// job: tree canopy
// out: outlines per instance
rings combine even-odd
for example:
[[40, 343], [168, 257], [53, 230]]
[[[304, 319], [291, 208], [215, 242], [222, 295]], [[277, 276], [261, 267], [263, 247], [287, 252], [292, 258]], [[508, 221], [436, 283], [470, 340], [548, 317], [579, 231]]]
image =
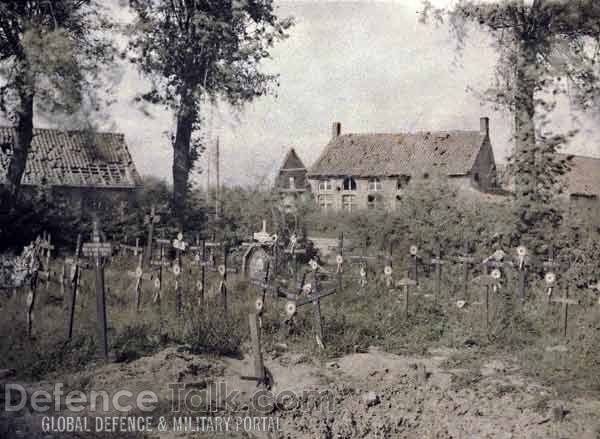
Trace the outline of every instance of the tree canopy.
[[424, 1], [423, 19], [448, 20], [456, 39], [459, 52], [465, 47], [471, 27], [480, 28], [492, 36], [492, 43], [499, 56], [496, 66], [494, 83], [481, 94], [482, 98], [498, 107], [511, 111], [514, 117], [514, 135], [515, 147], [510, 160], [510, 167], [515, 180], [520, 231], [527, 233], [536, 229], [539, 234], [544, 226], [560, 222], [561, 216], [554, 203], [555, 195], [560, 189], [558, 176], [568, 170], [568, 165], [555, 154], [575, 133], [556, 132], [550, 121], [550, 115], [556, 107], [558, 95], [568, 95], [576, 106], [586, 111], [596, 107], [600, 93], [598, 62], [600, 51], [600, 3], [591, 0], [503, 0], [487, 3], [471, 0], [460, 0], [448, 10], [434, 8], [429, 1]]
[[17, 130], [7, 174], [7, 183], [2, 198], [2, 207], [10, 207], [17, 196], [33, 134], [33, 124], [34, 110], [43, 111], [54, 114], [61, 112], [71, 114], [79, 109], [85, 97], [93, 94], [101, 67], [112, 59], [112, 46], [104, 31], [112, 27], [102, 13], [102, 6], [94, 0], [0, 0], [0, 109]]
[[165, 106], [175, 113], [176, 126], [173, 138], [174, 159], [173, 166], [173, 180], [174, 184], [173, 205], [177, 211], [183, 213], [190, 170], [202, 149], [202, 145], [194, 135], [202, 123], [201, 107], [203, 102], [211, 106], [218, 98], [236, 106], [271, 92], [277, 84], [277, 76], [261, 71], [259, 66], [262, 61], [270, 56], [269, 50], [277, 41], [286, 37], [286, 31], [292, 24], [291, 19], [280, 19], [275, 15], [273, 0], [130, 0], [130, 4], [136, 14], [136, 21], [130, 28], [129, 58], [152, 81], [150, 90], [139, 98], [148, 102]]

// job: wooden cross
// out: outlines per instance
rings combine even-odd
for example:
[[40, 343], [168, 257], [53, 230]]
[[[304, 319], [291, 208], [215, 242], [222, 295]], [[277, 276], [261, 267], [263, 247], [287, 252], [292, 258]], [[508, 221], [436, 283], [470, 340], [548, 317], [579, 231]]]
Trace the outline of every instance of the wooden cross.
[[465, 241], [463, 249], [463, 254], [455, 258], [458, 263], [463, 264], [464, 270], [464, 288], [465, 298], [467, 298], [469, 293], [469, 274], [471, 266], [475, 264], [476, 260], [471, 254], [470, 256], [469, 243]]
[[183, 234], [180, 232], [174, 240], [173, 239], [172, 245], [176, 252], [176, 256], [175, 261], [172, 268], [175, 279], [176, 310], [176, 315], [181, 318], [183, 307], [183, 295], [181, 286], [180, 277], [183, 273], [182, 260], [182, 253], [186, 250], [187, 244], [183, 239]]
[[409, 295], [410, 287], [417, 285], [417, 281], [410, 278], [406, 277], [399, 280], [395, 285], [403, 288], [404, 300], [404, 310], [405, 318], [408, 318], [409, 302]]
[[80, 260], [82, 245], [82, 239], [81, 234], [78, 234], [76, 247], [74, 256], [71, 262], [70, 267], [69, 281], [70, 285], [68, 302], [67, 307], [67, 316], [65, 328], [65, 336], [68, 341], [72, 338], [73, 327], [75, 312], [77, 292], [80, 274]]
[[519, 275], [519, 282], [517, 288], [517, 296], [521, 302], [525, 300], [525, 289], [527, 286], [527, 274], [530, 261], [529, 250], [524, 245], [520, 245], [516, 250], [517, 254], [516, 265]]
[[48, 290], [48, 286], [50, 282], [56, 283], [60, 286], [61, 296], [64, 297], [64, 293], [65, 285], [67, 282], [67, 261], [63, 259], [63, 263], [61, 268], [61, 272], [57, 274], [51, 270], [48, 266], [44, 266], [45, 270], [38, 271], [38, 279], [45, 280], [46, 282], [46, 290]]
[[[44, 233], [43, 238], [39, 245], [41, 249], [45, 250], [44, 258], [45, 256], [45, 262], [44, 266], [45, 270], [49, 275], [51, 270], [50, 266], [51, 256], [52, 250], [56, 249], [51, 243], [51, 233]], [[46, 279], [46, 285], [45, 287], [48, 291], [50, 282], [50, 275]]]
[[204, 303], [205, 296], [206, 278], [206, 270], [208, 263], [206, 259], [206, 241], [202, 240], [201, 246], [199, 242], [199, 238], [197, 235], [196, 240], [196, 245], [190, 248], [191, 251], [195, 252], [194, 260], [193, 264], [201, 267], [201, 275], [196, 284], [196, 288], [199, 293], [199, 297], [198, 300], [199, 304]]
[[294, 280], [297, 281], [298, 269], [298, 265], [297, 256], [300, 254], [306, 254], [306, 249], [300, 248], [297, 247], [298, 243], [298, 236], [294, 233], [290, 238], [290, 243], [289, 248], [285, 250], [285, 254], [289, 255], [291, 257], [293, 265], [293, 272]]
[[545, 274], [544, 279], [547, 286], [547, 291], [548, 303], [550, 303], [552, 299], [552, 294], [557, 282], [557, 276], [554, 272], [558, 269], [562, 269], [567, 268], [555, 258], [555, 252], [554, 247], [550, 246], [548, 254], [548, 259], [542, 263], [545, 270]]
[[474, 278], [472, 282], [486, 287], [485, 292], [485, 300], [484, 304], [485, 308], [485, 312], [486, 330], [489, 330], [489, 308], [490, 288], [496, 291], [500, 283], [502, 275], [501, 271], [497, 268], [492, 271], [492, 274], [484, 274]]
[[94, 219], [93, 226], [92, 242], [83, 244], [82, 252], [83, 256], [93, 258], [95, 275], [96, 303], [100, 343], [100, 347], [105, 359], [108, 359], [107, 317], [105, 295], [104, 271], [105, 261], [112, 253], [112, 245], [108, 242], [101, 243], [99, 224], [99, 219]]
[[438, 241], [435, 246], [435, 255], [430, 261], [431, 265], [435, 266], [436, 285], [435, 290], [435, 294], [434, 298], [437, 302], [437, 298], [441, 296], [442, 274], [442, 269], [445, 262], [442, 258], [442, 251], [441, 246]]
[[314, 327], [317, 345], [322, 349], [324, 349], [323, 338], [324, 340], [320, 303], [321, 299], [333, 294], [338, 290], [334, 289], [320, 293], [319, 281], [318, 274], [317, 276], [318, 269], [313, 269], [313, 281], [314, 285], [306, 284], [302, 287], [308, 297], [303, 298], [299, 298], [294, 302], [289, 303], [286, 307], [288, 314], [292, 318], [298, 308], [308, 304], [313, 304], [314, 318], [315, 322]]
[[416, 245], [411, 245], [409, 249], [409, 252], [410, 256], [413, 260], [413, 273], [412, 277], [418, 285], [418, 272], [420, 256], [419, 255], [419, 247]]
[[270, 387], [270, 380], [264, 365], [261, 340], [261, 327], [259, 324], [259, 316], [255, 313], [249, 313], [248, 318], [249, 318], [250, 334], [254, 357], [254, 376], [241, 376], [242, 380], [256, 381], [258, 386]]
[[[30, 278], [28, 279], [28, 292], [26, 298], [26, 314], [27, 336], [31, 338], [33, 330], [33, 314], [37, 292], [38, 280], [38, 271], [37, 269], [32, 272]], [[32, 248], [32, 255], [33, 265], [37, 266], [39, 258], [38, 252], [41, 250], [39, 236], [35, 242], [31, 244]]]
[[366, 256], [366, 241], [363, 249], [362, 255], [350, 255], [349, 258], [352, 261], [358, 261], [359, 267], [359, 279], [360, 291], [364, 290], [368, 283], [368, 273], [367, 269], [368, 267], [367, 262], [370, 260], [376, 260], [376, 257]]
[[344, 260], [343, 258], [344, 254], [343, 250], [344, 242], [344, 236], [342, 231], [339, 236], [336, 260], [336, 277], [338, 290], [341, 292], [343, 288], [343, 264]]
[[255, 303], [256, 314], [258, 318], [259, 325], [262, 329], [262, 318], [264, 311], [265, 306], [266, 294], [268, 290], [269, 282], [269, 263], [267, 262], [265, 269], [264, 280], [264, 284], [260, 285], [262, 286], [261, 292], [258, 296]]
[[565, 291], [564, 297], [560, 298], [555, 298], [551, 299], [551, 303], [557, 303], [562, 304], [563, 308], [563, 316], [562, 320], [563, 326], [563, 337], [566, 338], [567, 336], [568, 321], [568, 317], [569, 305], [578, 305], [581, 303], [577, 300], [569, 298], [569, 288], [567, 284]]
[[152, 280], [152, 273], [148, 273], [144, 272], [143, 255], [140, 254], [139, 257], [138, 264], [135, 271], [130, 271], [127, 273], [129, 277], [135, 278], [134, 294], [135, 306], [135, 310], [139, 311], [141, 304], [141, 292], [142, 284], [143, 280]]
[[155, 271], [157, 272], [157, 276], [154, 279], [154, 283], [155, 293], [152, 302], [155, 304], [160, 304], [162, 288], [163, 286], [163, 271], [164, 267], [168, 267], [172, 264], [165, 259], [165, 247], [171, 247], [171, 241], [166, 239], [157, 239], [155, 240], [159, 247], [159, 260], [151, 260], [151, 265], [155, 267]]
[[227, 288], [227, 272], [238, 272], [233, 268], [228, 268], [228, 262], [229, 246], [225, 244], [223, 246], [223, 264], [217, 268], [218, 272], [221, 276], [221, 280], [219, 286], [219, 292], [221, 300], [221, 305], [226, 313], [228, 309], [228, 300], [227, 296], [228, 292]]
[[155, 224], [158, 224], [161, 220], [160, 215], [156, 215], [155, 207], [156, 206], [152, 205], [151, 210], [149, 214], [145, 216], [144, 220], [144, 224], [146, 224], [148, 229], [148, 234], [146, 252], [144, 259], [143, 265], [147, 267], [150, 263], [152, 254], [152, 249], [154, 229]]

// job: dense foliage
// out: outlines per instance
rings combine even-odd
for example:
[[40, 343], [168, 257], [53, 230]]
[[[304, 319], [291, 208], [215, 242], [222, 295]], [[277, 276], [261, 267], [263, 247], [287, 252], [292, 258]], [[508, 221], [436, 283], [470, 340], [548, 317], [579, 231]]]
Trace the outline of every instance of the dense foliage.
[[515, 212], [518, 231], [538, 241], [560, 224], [562, 213], [557, 207], [556, 196], [561, 190], [559, 176], [568, 170], [569, 164], [555, 155], [573, 136], [575, 132], [555, 132], [549, 122], [560, 95], [568, 95], [572, 103], [585, 110], [593, 108], [600, 95], [598, 87], [600, 72], [597, 67], [600, 42], [600, 8], [597, 2], [589, 0], [564, 1], [544, 0], [503, 0], [491, 2], [461, 0], [447, 10], [434, 8], [429, 0], [424, 2], [423, 17], [425, 21], [431, 17], [440, 21], [448, 20], [457, 42], [459, 53], [468, 43], [470, 30], [476, 26], [492, 36], [492, 43], [499, 56], [495, 71], [495, 83], [480, 93], [481, 98], [496, 107], [510, 111], [514, 118], [514, 150], [510, 159], [510, 170], [515, 182], [517, 201]]

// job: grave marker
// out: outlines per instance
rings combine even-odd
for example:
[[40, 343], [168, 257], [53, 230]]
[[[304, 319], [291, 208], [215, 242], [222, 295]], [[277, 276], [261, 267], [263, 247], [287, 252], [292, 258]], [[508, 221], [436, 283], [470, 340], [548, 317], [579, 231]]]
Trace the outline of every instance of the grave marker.
[[200, 278], [196, 282], [196, 289], [199, 294], [198, 300], [198, 304], [204, 303], [206, 283], [206, 268], [208, 264], [206, 257], [206, 243], [203, 239], [200, 244], [198, 236], [196, 239], [196, 246], [189, 248], [195, 252], [193, 264], [201, 267]]
[[472, 281], [474, 283], [485, 286], [485, 299], [484, 303], [485, 309], [485, 314], [486, 330], [490, 331], [489, 330], [489, 310], [490, 286], [495, 293], [497, 291], [502, 275], [501, 271], [496, 267], [491, 274], [484, 274], [474, 278]]
[[409, 252], [410, 256], [413, 260], [413, 273], [412, 277], [418, 285], [418, 279], [419, 255], [419, 249], [417, 245], [411, 245], [409, 248]]
[[471, 266], [475, 264], [476, 260], [470, 253], [469, 242], [464, 243], [463, 251], [462, 255], [455, 258], [457, 262], [463, 265], [464, 269], [464, 288], [465, 298], [467, 298], [469, 294], [469, 275]]
[[258, 386], [262, 386], [269, 387], [270, 385], [268, 375], [264, 366], [263, 353], [262, 355], [261, 332], [261, 328], [259, 325], [257, 313], [248, 313], [249, 321], [251, 341], [253, 349], [254, 363], [254, 376], [242, 376], [241, 379], [245, 380], [256, 381]]
[[161, 295], [163, 284], [163, 268], [171, 265], [165, 258], [165, 247], [170, 246], [171, 242], [166, 239], [156, 239], [156, 242], [159, 246], [159, 260], [151, 260], [151, 265], [155, 266], [155, 270], [157, 271], [158, 275], [154, 279], [154, 283], [155, 293], [152, 302], [155, 304], [160, 304], [161, 299]]
[[81, 234], [78, 234], [75, 252], [72, 262], [69, 276], [70, 290], [67, 307], [67, 317], [65, 329], [65, 335], [67, 340], [71, 340], [72, 336], [77, 293], [80, 273], [80, 263], [79, 259], [81, 254], [82, 244], [82, 239]]
[[43, 251], [43, 256], [45, 259], [45, 265], [44, 263], [45, 272], [48, 273], [48, 277], [46, 277], [46, 282], [45, 286], [46, 292], [49, 288], [50, 280], [50, 272], [51, 254], [55, 247], [51, 243], [51, 233], [44, 233], [42, 241], [38, 244]]
[[179, 232], [175, 240], [173, 240], [172, 245], [176, 252], [176, 256], [175, 260], [173, 264], [172, 270], [175, 277], [175, 299], [176, 313], [177, 317], [181, 317], [183, 309], [183, 295], [180, 278], [183, 272], [182, 261], [182, 253], [186, 250], [187, 244], [183, 239], [183, 233]]
[[523, 303], [525, 299], [525, 292], [527, 283], [527, 279], [529, 260], [529, 252], [526, 246], [522, 245], [516, 248], [517, 258], [517, 264], [519, 277], [518, 282], [518, 299]]
[[261, 292], [258, 296], [255, 303], [256, 314], [258, 318], [260, 328], [262, 328], [262, 317], [264, 312], [265, 304], [266, 294], [268, 290], [269, 278], [269, 270], [270, 268], [268, 262], [265, 269], [264, 282]]
[[298, 269], [298, 263], [297, 256], [300, 254], [306, 254], [306, 249], [302, 249], [297, 247], [298, 243], [298, 239], [295, 233], [290, 237], [290, 243], [289, 248], [285, 250], [285, 253], [291, 256], [293, 267], [292, 271], [293, 271], [294, 280], [297, 281]]
[[437, 298], [441, 296], [442, 273], [442, 267], [445, 263], [442, 258], [441, 244], [438, 241], [435, 246], [435, 256], [430, 260], [431, 264], [435, 266], [436, 279], [435, 296], [434, 298], [437, 302]]
[[369, 239], [367, 238], [363, 247], [362, 255], [350, 255], [349, 258], [352, 261], [358, 261], [359, 265], [359, 284], [360, 288], [359, 293], [363, 291], [368, 284], [368, 266], [367, 264], [369, 260], [375, 260], [378, 258], [374, 257], [366, 256], [366, 243]]
[[149, 266], [151, 259], [152, 255], [152, 251], [153, 237], [155, 224], [158, 224], [161, 220], [161, 216], [156, 214], [155, 206], [152, 204], [151, 210], [149, 214], [145, 216], [144, 220], [144, 224], [147, 225], [148, 230], [148, 234], [146, 252], [143, 263], [144, 266]]
[[403, 288], [404, 300], [404, 310], [405, 318], [408, 318], [409, 302], [409, 290], [411, 286], [417, 286], [417, 281], [411, 278], [405, 277], [396, 282], [396, 286], [399, 286]]
[[101, 242], [99, 226], [99, 219], [93, 221], [93, 227], [92, 242], [83, 244], [82, 252], [83, 256], [92, 258], [94, 261], [96, 300], [97, 315], [100, 343], [100, 347], [105, 359], [108, 359], [107, 319], [105, 296], [104, 274], [105, 258], [109, 257], [112, 253], [112, 247], [110, 243], [106, 242]]
[[569, 305], [580, 305], [580, 302], [577, 300], [569, 298], [569, 288], [567, 284], [565, 291], [564, 297], [552, 299], [551, 302], [554, 303], [562, 304], [563, 308], [563, 316], [562, 320], [563, 326], [563, 337], [565, 338], [567, 337], [568, 321], [568, 317]]
[[141, 294], [142, 284], [144, 280], [152, 280], [152, 274], [144, 272], [144, 267], [143, 256], [141, 253], [139, 256], [138, 264], [135, 271], [131, 272], [130, 270], [127, 274], [131, 277], [135, 279], [134, 293], [135, 309], [139, 311], [141, 304]]
[[323, 338], [324, 340], [320, 303], [321, 299], [333, 294], [338, 290], [334, 289], [320, 293], [319, 279], [317, 273], [319, 269], [313, 269], [312, 273], [314, 286], [307, 284], [303, 285], [303, 290], [306, 296], [305, 298], [299, 298], [294, 302], [288, 303], [286, 306], [286, 311], [290, 319], [295, 314], [298, 308], [313, 303], [315, 337], [318, 346], [322, 349], [324, 349]]
[[343, 247], [344, 237], [342, 231], [339, 236], [338, 243], [338, 250], [336, 258], [336, 277], [338, 290], [341, 292], [343, 287], [343, 265], [344, 261], [343, 254]]

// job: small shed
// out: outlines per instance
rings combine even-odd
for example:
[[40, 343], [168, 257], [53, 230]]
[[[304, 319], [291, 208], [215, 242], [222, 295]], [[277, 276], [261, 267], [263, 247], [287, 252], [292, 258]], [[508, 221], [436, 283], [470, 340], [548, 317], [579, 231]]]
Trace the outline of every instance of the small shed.
[[[65, 131], [34, 128], [32, 144], [28, 154], [26, 168], [22, 178], [22, 190], [26, 192], [41, 188], [50, 189], [53, 195], [75, 207], [102, 207], [104, 201], [131, 201], [142, 183], [131, 156], [123, 134], [80, 131]], [[11, 127], [0, 127], [0, 184], [5, 180], [16, 134], [15, 129]]]

